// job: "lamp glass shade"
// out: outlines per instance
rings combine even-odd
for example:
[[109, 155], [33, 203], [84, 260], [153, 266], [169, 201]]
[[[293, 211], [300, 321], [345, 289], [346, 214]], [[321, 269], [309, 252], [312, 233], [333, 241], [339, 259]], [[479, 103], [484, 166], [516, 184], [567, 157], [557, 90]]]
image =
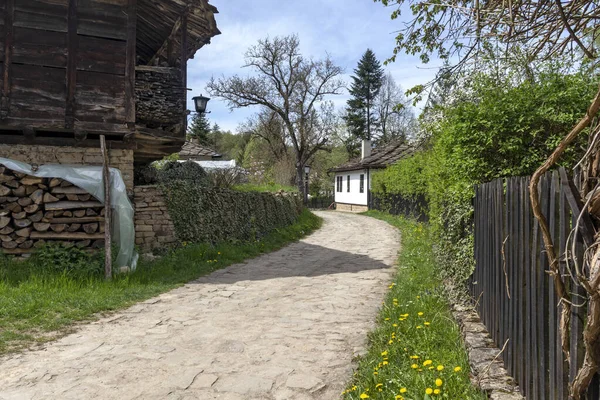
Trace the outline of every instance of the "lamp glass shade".
[[202, 96], [195, 96], [197, 97], [193, 97], [193, 100], [195, 105], [195, 109], [197, 113], [203, 113], [206, 111], [208, 100], [209, 102], [210, 98]]
[[305, 165], [304, 168], [305, 174], [309, 175], [308, 174], [310, 173], [311, 167], [307, 165]]

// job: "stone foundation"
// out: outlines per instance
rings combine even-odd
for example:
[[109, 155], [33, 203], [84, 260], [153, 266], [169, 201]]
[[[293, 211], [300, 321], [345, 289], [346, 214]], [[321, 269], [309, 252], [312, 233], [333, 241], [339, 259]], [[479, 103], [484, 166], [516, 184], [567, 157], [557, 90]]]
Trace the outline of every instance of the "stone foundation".
[[[0, 157], [8, 158], [19, 161], [37, 165], [50, 164], [91, 165], [102, 165], [103, 160], [100, 148], [73, 147], [65, 146], [21, 145], [16, 145], [0, 144]], [[133, 189], [134, 174], [133, 169], [133, 150], [123, 149], [109, 149], [109, 162], [111, 167], [116, 168], [120, 170], [127, 189], [131, 192]]]
[[152, 251], [154, 249], [167, 247], [177, 242], [174, 225], [169, 215], [163, 194], [157, 186], [136, 186], [134, 190], [135, 224], [136, 237], [135, 242], [142, 252]]
[[347, 204], [343, 203], [336, 203], [336, 210], [339, 211], [348, 212], [359, 213], [368, 211], [368, 206], [364, 205]]

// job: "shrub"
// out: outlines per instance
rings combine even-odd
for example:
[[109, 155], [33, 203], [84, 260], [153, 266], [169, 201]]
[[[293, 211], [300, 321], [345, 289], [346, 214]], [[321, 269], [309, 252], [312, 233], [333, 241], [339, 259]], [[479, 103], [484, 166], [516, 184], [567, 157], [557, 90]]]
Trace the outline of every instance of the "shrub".
[[182, 163], [175, 161], [169, 161], [157, 172], [158, 182], [164, 184], [176, 181], [183, 181], [206, 187], [211, 186], [211, 179], [203, 168], [193, 161], [187, 161]]
[[29, 262], [32, 268], [41, 271], [55, 273], [63, 273], [86, 276], [99, 275], [103, 273], [104, 267], [104, 259], [102, 251], [92, 254], [74, 246], [68, 246], [58, 243], [48, 243], [36, 250]]

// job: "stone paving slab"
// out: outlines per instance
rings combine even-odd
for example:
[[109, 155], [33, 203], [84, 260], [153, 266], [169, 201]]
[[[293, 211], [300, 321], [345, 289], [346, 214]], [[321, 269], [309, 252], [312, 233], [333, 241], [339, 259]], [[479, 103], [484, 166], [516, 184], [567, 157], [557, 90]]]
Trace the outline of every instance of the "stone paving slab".
[[330, 212], [319, 212], [324, 219], [323, 227], [300, 242], [242, 264], [236, 264], [96, 322], [82, 327], [76, 332], [48, 345], [42, 349], [0, 358], [0, 399], [157, 399], [288, 400], [337, 399], [352, 374], [352, 358], [365, 350], [367, 332], [374, 326], [374, 320], [388, 285], [392, 278], [399, 245], [399, 233], [385, 222], [358, 215]]

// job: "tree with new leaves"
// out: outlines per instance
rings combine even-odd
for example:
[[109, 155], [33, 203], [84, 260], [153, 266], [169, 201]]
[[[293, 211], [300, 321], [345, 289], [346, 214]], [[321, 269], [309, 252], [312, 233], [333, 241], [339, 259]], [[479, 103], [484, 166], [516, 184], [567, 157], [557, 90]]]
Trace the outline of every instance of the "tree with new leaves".
[[187, 140], [196, 140], [200, 144], [205, 145], [209, 144], [210, 141], [209, 137], [211, 132], [210, 124], [204, 113], [197, 113], [193, 115], [191, 123], [188, 127], [187, 134]]
[[395, 141], [406, 141], [410, 136], [414, 135], [416, 128], [416, 119], [408, 101], [405, 96], [402, 87], [397, 84], [392, 75], [389, 73], [382, 77], [382, 84], [374, 102], [374, 112], [379, 123], [376, 130], [379, 144], [383, 144]]
[[331, 131], [327, 126], [329, 107], [326, 106], [325, 96], [340, 94], [344, 85], [339, 78], [343, 71], [340, 67], [336, 66], [329, 57], [321, 60], [315, 60], [304, 57], [300, 51], [300, 43], [297, 35], [260, 39], [258, 44], [249, 48], [245, 55], [245, 68], [250, 68], [257, 74], [246, 77], [234, 76], [230, 77], [212, 78], [207, 86], [210, 93], [227, 101], [231, 108], [258, 106], [269, 109], [278, 115], [284, 125], [286, 138], [290, 143], [295, 156], [295, 164], [298, 189], [303, 193], [304, 167], [315, 153], [326, 148]]
[[346, 116], [346, 123], [351, 133], [358, 138], [362, 139], [371, 140], [374, 133], [380, 121], [374, 111], [374, 106], [375, 100], [378, 95], [383, 82], [384, 75], [384, 71], [372, 50], [368, 49], [364, 54], [359, 62], [357, 67], [354, 71], [355, 75], [352, 78], [352, 83], [349, 91], [351, 98], [347, 101]]
[[[413, 18], [404, 23], [396, 38], [393, 61], [398, 53], [418, 54], [423, 62], [428, 62], [432, 55], [445, 60], [459, 60], [446, 71], [451, 73], [467, 68], [476, 69], [479, 58], [491, 46], [503, 50], [505, 59], [511, 59], [515, 50], [530, 62], [537, 60], [550, 60], [560, 55], [569, 54], [580, 63], [594, 63], [598, 56], [598, 21], [600, 17], [600, 7], [595, 0], [542, 0], [532, 1], [522, 0], [500, 1], [460, 0], [444, 0], [438, 1], [416, 0], [409, 3]], [[565, 358], [569, 361], [570, 323], [572, 302], [566, 279], [572, 279], [573, 283], [584, 288], [587, 295], [587, 318], [583, 338], [585, 353], [584, 361], [570, 387], [570, 397], [579, 400], [584, 395], [595, 374], [600, 371], [600, 269], [600, 234], [595, 235], [593, 243], [586, 251], [587, 272], [579, 271], [577, 265], [572, 266], [576, 272], [566, 277], [559, 270], [559, 260], [547, 221], [541, 210], [538, 188], [540, 179], [559, 159], [580, 133], [589, 133], [589, 148], [581, 162], [584, 180], [579, 199], [587, 207], [582, 211], [593, 210], [600, 202], [600, 197], [595, 194], [599, 188], [600, 132], [596, 117], [600, 109], [600, 88], [585, 115], [560, 142], [555, 149], [532, 176], [530, 186], [530, 197], [533, 212], [540, 226], [555, 290], [560, 301], [561, 316], [559, 325]], [[377, 0], [388, 6], [396, 5], [391, 18], [398, 18], [407, 0]], [[416, 101], [420, 99], [427, 85], [420, 85], [410, 90]], [[566, 253], [563, 258], [570, 260], [572, 255]]]

